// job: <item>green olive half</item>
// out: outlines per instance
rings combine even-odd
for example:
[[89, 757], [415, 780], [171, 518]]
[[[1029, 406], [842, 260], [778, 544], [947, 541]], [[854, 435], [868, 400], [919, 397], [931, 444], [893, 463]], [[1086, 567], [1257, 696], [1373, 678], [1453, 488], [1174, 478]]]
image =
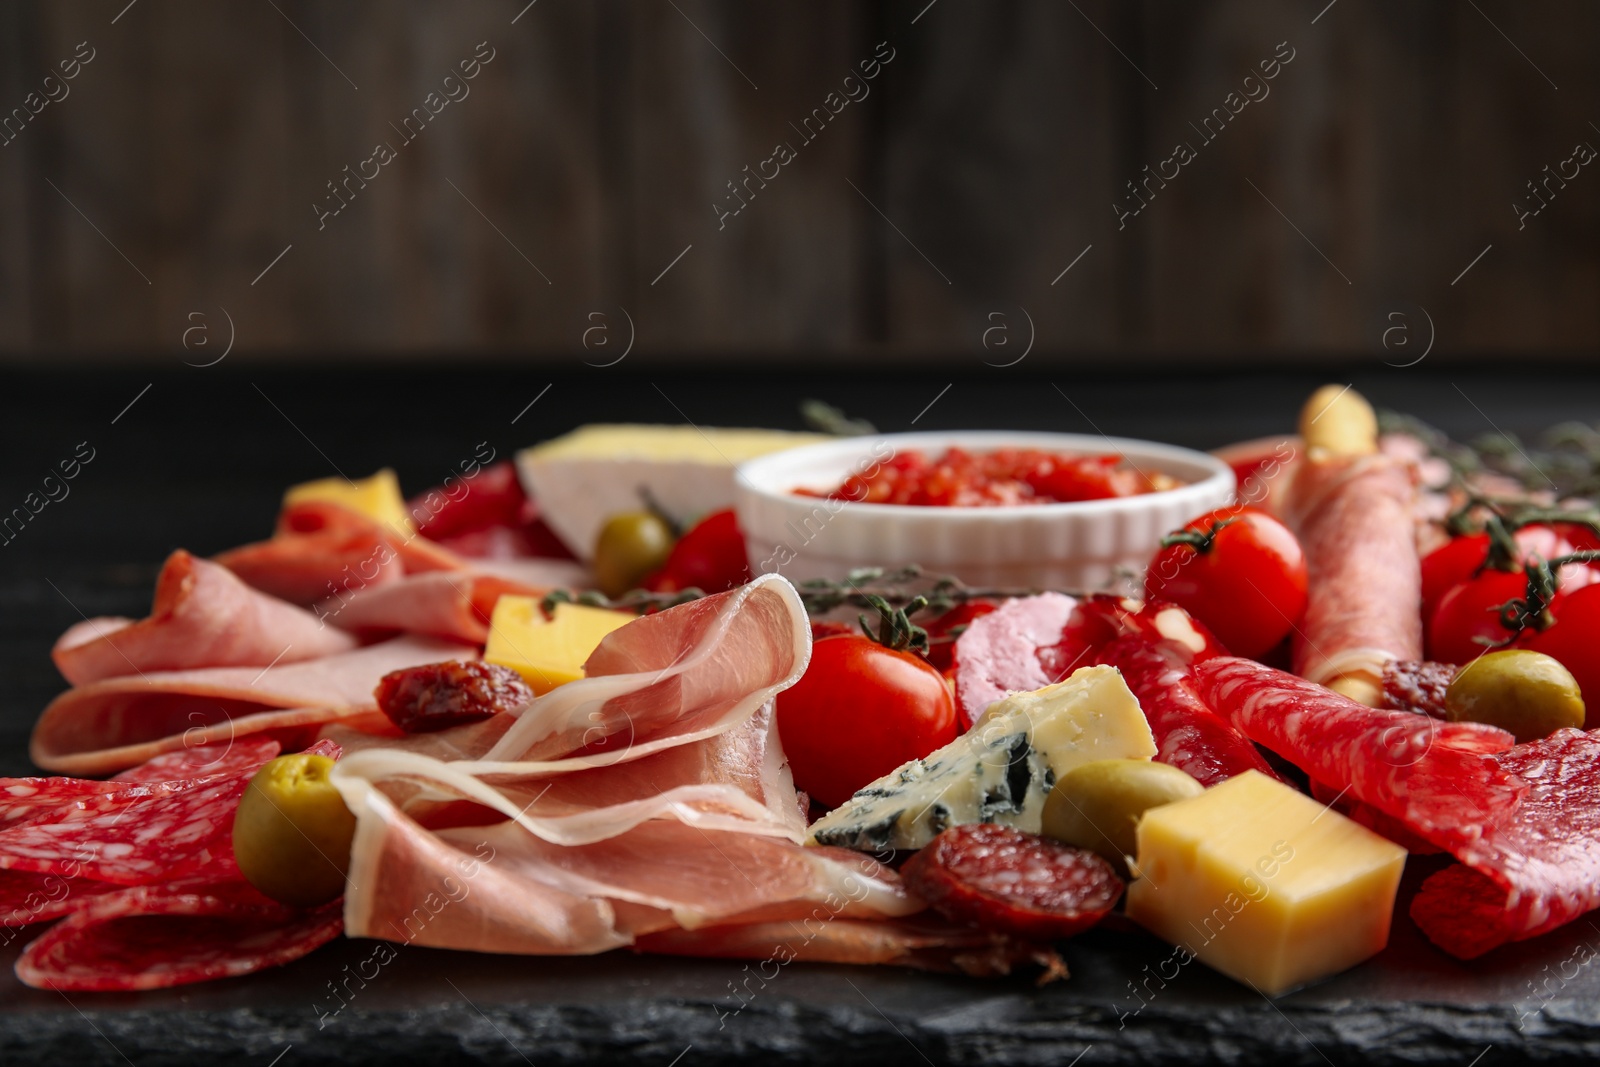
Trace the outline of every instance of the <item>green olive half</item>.
[[281, 756], [267, 763], [250, 781], [241, 800], [234, 820], [233, 843], [237, 862], [246, 879], [266, 896], [295, 907], [312, 907], [333, 900], [344, 892], [356, 821], [329, 777], [335, 761], [323, 755], [301, 753]]
[[1136, 828], [1139, 819], [1148, 809], [1203, 793], [1201, 784], [1181, 769], [1147, 760], [1111, 759], [1091, 762], [1070, 770], [1057, 781], [1043, 808], [1042, 833], [1059, 841], [1095, 852], [1124, 874], [1128, 873], [1124, 857], [1137, 853]]
[[620, 514], [608, 520], [601, 530], [596, 543], [592, 564], [598, 588], [608, 597], [617, 597], [638, 586], [641, 581], [664, 564], [675, 542], [670, 525], [661, 517], [647, 510]]
[[1445, 710], [1449, 720], [1486, 723], [1509, 731], [1519, 743], [1540, 739], [1564, 727], [1582, 728], [1585, 721], [1585, 707], [1577, 681], [1567, 668], [1551, 656], [1525, 649], [1508, 649], [1486, 653], [1460, 670], [1446, 692]]

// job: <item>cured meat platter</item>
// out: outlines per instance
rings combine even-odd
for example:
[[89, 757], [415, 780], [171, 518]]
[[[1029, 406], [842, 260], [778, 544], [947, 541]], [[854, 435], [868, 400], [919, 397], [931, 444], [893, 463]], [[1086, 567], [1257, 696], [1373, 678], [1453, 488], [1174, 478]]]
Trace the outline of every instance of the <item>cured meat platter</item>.
[[[747, 426], [802, 426], [794, 397], [837, 393], [798, 378], [762, 396], [728, 382], [614, 380], [603, 405], [590, 398], [535, 424], [452, 415], [388, 448], [326, 399], [250, 412], [277, 444], [267, 459], [227, 440], [169, 485], [138, 474], [243, 405], [239, 379], [170, 381], [143, 430], [82, 444], [43, 487], [52, 504], [11, 535], [15, 674], [0, 815], [0, 867], [8, 909], [5, 1053], [154, 1063], [230, 1053], [364, 1062], [402, 1050], [442, 1062], [774, 1057], [999, 1062], [1144, 1059], [1459, 1062], [1501, 1054], [1586, 1059], [1596, 1050], [1594, 880], [1600, 833], [1584, 698], [1593, 513], [1582, 480], [1545, 490], [1467, 440], [1478, 428], [1404, 383], [1279, 382], [1280, 409], [1211, 425], [1177, 384], [1146, 386], [1137, 414], [1115, 403], [1135, 387], [1108, 380], [1078, 390], [1104, 418], [1051, 409], [1016, 381], [975, 381], [961, 406], [905, 435], [860, 425], [904, 400], [903, 383], [864, 383], [842, 411], [810, 404], [806, 430], [726, 429], [727, 419], [668, 418], [647, 399], [681, 390]], [[371, 416], [425, 382], [420, 375], [359, 400]], [[1570, 416], [1594, 422], [1600, 401], [1572, 391]], [[1555, 417], [1517, 423], [1531, 442]], [[153, 514], [147, 533], [117, 518]]]

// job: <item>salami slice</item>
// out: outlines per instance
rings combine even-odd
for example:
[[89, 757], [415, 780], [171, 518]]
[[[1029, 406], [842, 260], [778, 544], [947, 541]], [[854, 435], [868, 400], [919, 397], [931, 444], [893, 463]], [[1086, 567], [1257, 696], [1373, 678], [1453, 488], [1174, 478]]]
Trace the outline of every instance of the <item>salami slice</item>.
[[1098, 653], [1097, 662], [1118, 668], [1135, 696], [1151, 728], [1157, 747], [1156, 760], [1183, 770], [1207, 787], [1250, 769], [1278, 777], [1262, 755], [1239, 729], [1213, 712], [1200, 697], [1189, 650], [1172, 640], [1151, 641], [1141, 637], [1122, 637]]
[[[63, 796], [68, 785], [93, 785], [110, 789], [67, 796], [50, 806], [35, 805], [27, 819], [0, 829], [0, 870], [89, 879], [125, 885], [147, 884], [202, 871], [232, 871], [232, 818], [249, 779], [270, 757], [268, 746], [255, 745], [253, 762], [233, 761], [230, 772], [177, 780], [80, 783], [71, 779], [32, 780], [65, 783], [46, 795]], [[325, 740], [309, 750], [337, 758], [339, 747]]]
[[905, 863], [902, 873], [908, 887], [946, 917], [991, 931], [1030, 940], [1053, 940], [1068, 937], [1094, 926], [1112, 910], [1125, 887], [1108, 862], [1093, 853], [997, 824], [973, 823], [947, 829]]
[[279, 754], [282, 746], [272, 738], [247, 737], [234, 741], [197, 746], [158, 756], [113, 777], [111, 782], [157, 782], [254, 772]]
[[1507, 942], [1535, 937], [1600, 906], [1600, 732], [1563, 729], [1545, 738], [1516, 747], [1490, 758], [1527, 788], [1512, 815], [1475, 837], [1449, 848], [1463, 864], [1444, 869], [1424, 882], [1410, 909], [1411, 916], [1433, 943], [1455, 956], [1469, 960]]
[[1513, 746], [1510, 733], [1478, 723], [1446, 723], [1405, 712], [1370, 708], [1306, 680], [1242, 659], [1220, 656], [1195, 667], [1202, 697], [1255, 741], [1296, 764], [1315, 779], [1369, 805], [1441, 847], [1454, 851], [1481, 837], [1486, 828], [1507, 817], [1529, 786], [1490, 757]]
[[[0, 928], [12, 929], [53, 920], [80, 908], [91, 898], [120, 890], [120, 886], [91, 879], [20, 871], [0, 871]], [[9, 944], [14, 935], [0, 934], [0, 945]]]
[[15, 965], [18, 978], [30, 987], [66, 991], [120, 991], [153, 989], [245, 974], [293, 961], [334, 938], [342, 931], [342, 904], [337, 901], [310, 912], [299, 912], [269, 900], [241, 881], [207, 886], [141, 886], [100, 895], [52, 927], [26, 947]]

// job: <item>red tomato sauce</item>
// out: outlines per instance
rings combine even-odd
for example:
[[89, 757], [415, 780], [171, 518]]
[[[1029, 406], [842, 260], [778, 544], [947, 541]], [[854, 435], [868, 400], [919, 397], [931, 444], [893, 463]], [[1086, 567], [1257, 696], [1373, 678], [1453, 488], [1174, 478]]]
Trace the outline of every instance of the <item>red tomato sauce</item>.
[[840, 499], [853, 502], [925, 506], [990, 507], [1074, 502], [1130, 496], [1172, 488], [1181, 483], [1161, 472], [1142, 472], [1127, 465], [1120, 456], [1055, 453], [1032, 449], [1004, 449], [979, 454], [952, 447], [936, 457], [916, 450], [901, 452], [864, 473], [852, 475], [830, 492], [797, 488], [795, 495]]

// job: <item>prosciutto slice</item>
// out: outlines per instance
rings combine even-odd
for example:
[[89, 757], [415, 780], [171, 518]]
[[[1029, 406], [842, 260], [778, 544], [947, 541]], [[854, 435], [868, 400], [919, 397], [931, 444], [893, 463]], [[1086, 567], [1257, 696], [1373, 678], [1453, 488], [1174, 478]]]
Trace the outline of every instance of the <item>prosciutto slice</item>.
[[555, 954], [594, 953], [633, 943], [638, 937], [673, 929], [803, 918], [832, 900], [845, 916], [876, 919], [919, 911], [924, 905], [907, 895], [895, 873], [865, 856], [799, 846], [804, 825], [772, 722], [772, 696], [799, 677], [809, 659], [810, 626], [793, 587], [777, 576], [764, 576], [743, 587], [637, 620], [609, 635], [586, 664], [587, 676], [535, 700], [504, 729], [481, 724], [353, 753], [338, 765], [333, 778], [358, 820], [345, 917], [349, 933], [464, 949]]
[[1412, 464], [1380, 454], [1350, 457], [1306, 458], [1295, 470], [1283, 504], [1284, 516], [1299, 538], [1308, 563], [1308, 608], [1292, 645], [1295, 673], [1372, 706], [1380, 703], [1382, 670], [1389, 661], [1421, 659], [1422, 647], [1420, 564], [1415, 541], [1416, 475]]
[[793, 961], [896, 965], [934, 972], [957, 972], [978, 977], [1002, 977], [1027, 964], [1044, 968], [1038, 984], [1067, 977], [1066, 963], [1050, 948], [950, 923], [928, 912], [904, 919], [868, 921], [824, 915], [800, 921], [775, 921], [712, 926], [690, 930], [674, 929], [641, 936], [633, 945], [636, 951], [673, 955], [761, 960], [754, 989], [744, 980], [745, 991], [753, 995], [779, 974], [782, 966]]
[[157, 672], [107, 679], [65, 692], [48, 706], [34, 728], [29, 755], [38, 766], [74, 775], [106, 774], [137, 765], [153, 757], [189, 747], [267, 733], [298, 749], [325, 723], [374, 709], [372, 690], [384, 674], [403, 667], [474, 656], [465, 646], [428, 638], [402, 637], [391, 641], [309, 661], [266, 668], [233, 667]]
[[337, 936], [343, 926], [338, 903], [308, 912], [295, 911], [266, 898], [241, 881], [212, 884], [135, 887], [94, 896], [27, 946], [15, 965], [18, 978], [31, 987], [64, 991], [147, 990], [249, 973], [295, 960]]
[[251, 588], [226, 568], [179, 550], [168, 558], [159, 576], [150, 616], [137, 622], [124, 619], [90, 619], [73, 626], [57, 641], [51, 655], [68, 683], [81, 686], [103, 679], [141, 673], [206, 667], [263, 666], [273, 663], [292, 663], [351, 650], [357, 644], [350, 635], [323, 625], [312, 613]]

